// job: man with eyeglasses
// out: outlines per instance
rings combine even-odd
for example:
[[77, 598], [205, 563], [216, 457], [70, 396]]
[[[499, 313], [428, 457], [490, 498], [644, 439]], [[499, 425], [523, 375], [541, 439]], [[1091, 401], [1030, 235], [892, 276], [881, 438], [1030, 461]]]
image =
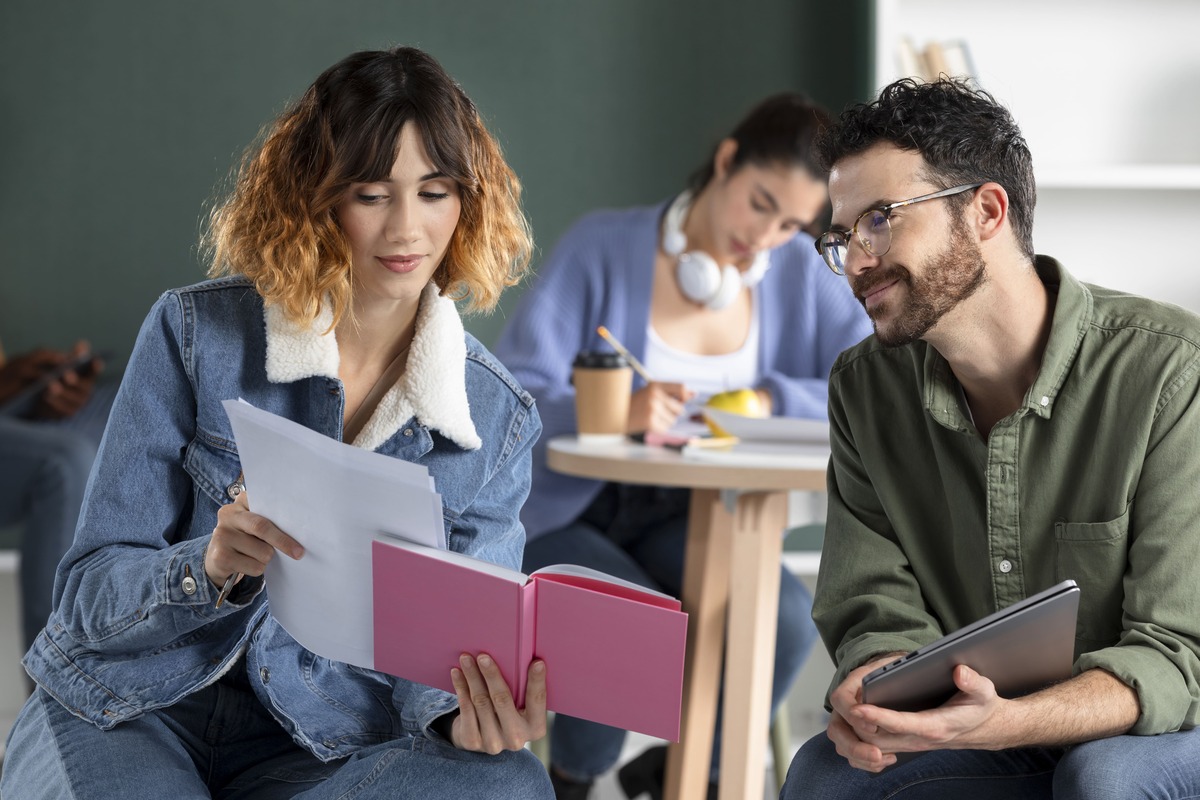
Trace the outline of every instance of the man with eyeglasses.
[[[831, 451], [827, 530], [812, 614], [838, 668], [830, 689], [828, 731], [805, 744], [793, 762], [781, 798], [1097, 798], [1200, 797], [1200, 486], [1200, 318], [1178, 308], [1080, 283], [1052, 258], [1034, 255], [1032, 237], [1035, 190], [1030, 152], [1011, 115], [989, 95], [953, 80], [923, 85], [906, 80], [885, 87], [877, 101], [848, 109], [818, 145], [830, 172], [833, 226], [816, 244], [830, 269], [846, 278], [875, 325], [875, 336], [843, 353], [830, 372]], [[960, 664], [953, 673], [958, 693], [941, 707], [908, 714], [858, 702], [864, 675], [948, 633], [1069, 577], [1081, 586], [1073, 678], [1018, 698], [1000, 698], [990, 678]]]

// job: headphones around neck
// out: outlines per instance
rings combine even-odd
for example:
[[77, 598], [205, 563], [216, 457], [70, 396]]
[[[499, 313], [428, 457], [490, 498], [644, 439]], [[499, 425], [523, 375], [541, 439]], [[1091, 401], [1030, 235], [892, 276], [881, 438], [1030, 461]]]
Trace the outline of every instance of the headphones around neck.
[[748, 270], [742, 272], [732, 265], [719, 266], [711, 256], [701, 251], [688, 252], [686, 235], [682, 232], [682, 225], [693, 199], [692, 191], [686, 190], [673, 201], [664, 215], [662, 237], [663, 251], [676, 258], [676, 281], [682, 293], [690, 300], [710, 309], [719, 310], [731, 304], [743, 287], [752, 288], [760, 282], [770, 266], [770, 254], [766, 250], [758, 252]]

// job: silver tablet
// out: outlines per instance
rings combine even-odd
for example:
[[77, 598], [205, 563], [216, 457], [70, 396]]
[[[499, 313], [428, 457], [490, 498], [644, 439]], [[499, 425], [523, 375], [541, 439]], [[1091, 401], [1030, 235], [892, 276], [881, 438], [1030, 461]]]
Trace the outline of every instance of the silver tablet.
[[979, 620], [874, 671], [865, 676], [862, 686], [862, 702], [901, 711], [925, 710], [942, 704], [957, 692], [952, 676], [955, 665], [965, 664], [991, 680], [1000, 696], [1009, 698], [1030, 692], [1071, 676], [1079, 590], [1074, 580], [1067, 580]]

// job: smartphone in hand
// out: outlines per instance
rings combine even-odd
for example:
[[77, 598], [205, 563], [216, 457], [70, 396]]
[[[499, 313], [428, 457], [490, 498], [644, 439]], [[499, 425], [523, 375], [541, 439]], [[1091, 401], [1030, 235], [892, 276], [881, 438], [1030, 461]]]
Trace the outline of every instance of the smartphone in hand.
[[48, 386], [74, 370], [81, 378], [91, 378], [97, 373], [100, 364], [110, 359], [111, 355], [106, 352], [89, 351], [72, 356], [45, 372], [2, 405], [0, 405], [0, 416], [27, 418], [33, 414], [38, 399]]

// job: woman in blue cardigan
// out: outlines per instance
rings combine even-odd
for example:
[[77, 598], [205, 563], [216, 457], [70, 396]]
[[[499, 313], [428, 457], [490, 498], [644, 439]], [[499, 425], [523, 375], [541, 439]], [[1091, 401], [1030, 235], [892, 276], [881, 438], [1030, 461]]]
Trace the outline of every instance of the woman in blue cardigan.
[[[579, 563], [676, 595], [681, 591], [687, 508], [687, 490], [608, 484], [556, 474], [546, 467], [545, 441], [575, 430], [574, 394], [570, 379], [572, 361], [579, 351], [608, 349], [595, 332], [603, 324], [639, 358], [658, 382], [634, 384], [628, 432], [665, 431], [718, 390], [753, 387], [773, 415], [825, 418], [829, 369], [838, 353], [870, 334], [869, 321], [843, 281], [832, 280], [805, 229], [827, 203], [826, 175], [811, 157], [811, 142], [828, 118], [824, 111], [792, 92], [765, 99], [724, 139], [680, 196], [653, 206], [594, 212], [579, 220], [557, 244], [501, 336], [494, 351], [537, 401], [545, 432], [534, 453], [532, 493], [522, 513], [528, 539], [524, 561], [526, 571], [557, 563]], [[625, 732], [559, 715], [552, 729], [552, 777], [559, 797], [585, 798], [593, 779], [617, 763]], [[784, 698], [817, 635], [810, 619], [810, 598], [803, 584], [783, 571], [772, 708]], [[627, 794], [661, 790], [661, 747], [626, 766], [619, 777]], [[719, 762], [719, 738], [713, 754], [713, 779]]]

